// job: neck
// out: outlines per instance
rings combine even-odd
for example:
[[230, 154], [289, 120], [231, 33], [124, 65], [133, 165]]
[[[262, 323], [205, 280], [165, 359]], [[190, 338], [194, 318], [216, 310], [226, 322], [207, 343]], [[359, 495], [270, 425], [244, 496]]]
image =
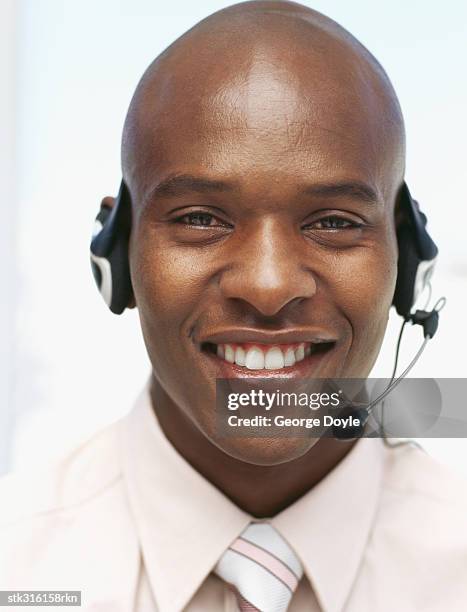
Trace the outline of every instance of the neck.
[[151, 388], [152, 405], [159, 423], [165, 435], [180, 455], [195, 469], [239, 507], [246, 512], [257, 518], [271, 517], [287, 507], [312, 488], [334, 468], [352, 448], [355, 441], [344, 443], [331, 438], [322, 438], [302, 456], [285, 463], [270, 466], [256, 465], [238, 460], [225, 453], [210, 441], [182, 411], [171, 402], [161, 401], [161, 395], [165, 395], [154, 378]]

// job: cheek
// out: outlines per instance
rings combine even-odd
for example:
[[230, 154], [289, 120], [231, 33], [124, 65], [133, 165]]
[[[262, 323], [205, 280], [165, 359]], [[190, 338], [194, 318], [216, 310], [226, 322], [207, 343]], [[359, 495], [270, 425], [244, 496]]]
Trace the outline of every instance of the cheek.
[[[137, 304], [139, 309], [166, 332], [173, 331], [172, 325], [177, 323], [179, 328], [187, 314], [194, 310], [202, 294], [205, 278], [203, 261], [199, 258], [194, 258], [182, 250], [144, 238], [137, 242], [132, 250], [131, 261], [131, 271]], [[169, 330], [168, 323], [172, 324]]]
[[348, 356], [348, 376], [367, 376], [373, 365], [380, 350], [387, 324], [389, 312], [394, 292], [397, 275], [397, 250], [389, 243], [378, 248], [365, 249], [351, 257], [346, 257], [339, 267], [338, 281], [336, 285], [336, 302], [340, 307], [352, 330], [352, 342]]
[[[185, 381], [184, 387], [193, 382], [192, 378], [196, 363], [196, 354], [191, 336], [194, 325], [204, 311], [209, 308], [209, 290], [215, 264], [212, 255], [200, 249], [190, 249], [177, 245], [165, 238], [163, 232], [141, 224], [140, 231], [136, 228], [130, 244], [130, 266], [134, 292], [143, 335], [149, 357], [155, 372], [163, 382], [166, 389], [171, 388], [171, 396], [180, 385], [181, 378]], [[181, 363], [186, 367], [180, 368]]]

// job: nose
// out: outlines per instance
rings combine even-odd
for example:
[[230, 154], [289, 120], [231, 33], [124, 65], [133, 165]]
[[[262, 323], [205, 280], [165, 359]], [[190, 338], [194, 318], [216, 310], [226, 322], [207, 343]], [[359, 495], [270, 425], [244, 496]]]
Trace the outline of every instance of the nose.
[[313, 273], [304, 260], [304, 247], [301, 237], [285, 226], [283, 221], [270, 219], [262, 222], [256, 230], [243, 238], [241, 244], [237, 244], [229, 265], [223, 272], [220, 278], [220, 288], [226, 298], [240, 300], [247, 303], [262, 315], [271, 317], [275, 315], [290, 303], [312, 297], [316, 292], [316, 281]]

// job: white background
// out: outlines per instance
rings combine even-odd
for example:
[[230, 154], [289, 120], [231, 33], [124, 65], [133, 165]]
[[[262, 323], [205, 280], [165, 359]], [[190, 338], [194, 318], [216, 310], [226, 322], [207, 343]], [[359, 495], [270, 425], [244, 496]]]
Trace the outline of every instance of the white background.
[[[229, 3], [217, 1], [98, 0], [0, 0], [0, 82], [1, 176], [0, 196], [3, 223], [0, 230], [2, 293], [1, 327], [2, 341], [0, 387], [0, 471], [49, 460], [111, 420], [126, 412], [150, 373], [135, 310], [118, 317], [107, 311], [93, 284], [88, 257], [88, 244], [93, 221], [102, 196], [116, 193], [120, 178], [120, 137], [126, 110], [137, 81], [151, 60], [195, 22]], [[398, 92], [406, 121], [408, 141], [407, 179], [413, 193], [429, 216], [431, 232], [440, 247], [441, 256], [432, 295], [445, 294], [449, 300], [442, 316], [439, 332], [411, 374], [422, 377], [467, 377], [465, 312], [467, 301], [467, 211], [465, 194], [467, 82], [466, 78], [467, 4], [461, 0], [433, 1], [318, 0], [306, 3], [343, 24], [373, 52], [387, 70]], [[467, 440], [423, 440], [424, 446], [441, 460], [467, 475]], [[393, 316], [373, 375], [385, 377], [390, 375], [399, 320]], [[400, 358], [401, 367], [410, 361], [421, 340], [420, 329], [409, 329]]]

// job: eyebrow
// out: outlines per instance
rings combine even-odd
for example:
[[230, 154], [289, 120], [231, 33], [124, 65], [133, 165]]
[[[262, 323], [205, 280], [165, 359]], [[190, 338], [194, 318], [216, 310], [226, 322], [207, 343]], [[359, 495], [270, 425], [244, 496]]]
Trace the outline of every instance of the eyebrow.
[[[175, 197], [192, 193], [198, 193], [203, 194], [215, 192], [231, 192], [238, 188], [237, 184], [218, 180], [214, 180], [187, 174], [179, 174], [163, 180], [150, 190], [145, 202], [151, 201], [159, 197]], [[371, 186], [361, 181], [343, 181], [334, 183], [321, 183], [306, 185], [299, 190], [301, 194], [315, 197], [328, 198], [341, 198], [345, 197], [371, 204], [378, 204], [380, 201], [376, 192]]]
[[235, 189], [235, 185], [221, 181], [208, 179], [185, 174], [170, 177], [157, 184], [149, 193], [147, 200], [151, 200], [158, 197], [175, 197], [193, 192], [203, 194], [213, 192], [230, 192]]
[[302, 194], [318, 197], [330, 198], [345, 197], [371, 204], [376, 204], [381, 203], [376, 191], [369, 185], [360, 181], [354, 181], [348, 182], [324, 183], [304, 186], [301, 190]]

